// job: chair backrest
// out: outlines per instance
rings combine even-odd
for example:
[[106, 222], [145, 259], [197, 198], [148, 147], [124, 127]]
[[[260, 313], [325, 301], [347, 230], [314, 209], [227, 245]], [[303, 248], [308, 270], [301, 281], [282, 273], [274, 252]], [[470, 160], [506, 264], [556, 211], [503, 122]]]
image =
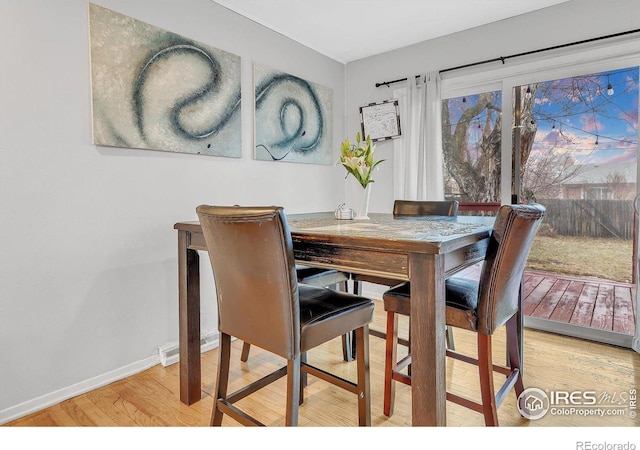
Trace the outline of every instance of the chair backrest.
[[467, 216], [471, 215], [490, 216], [496, 216], [501, 204], [500, 202], [471, 202], [461, 201], [458, 207], [458, 211], [459, 215]]
[[292, 241], [284, 209], [280, 207], [265, 207], [213, 206], [201, 205], [196, 209], [206, 242], [214, 276], [217, 298], [219, 331], [236, 337], [286, 358], [293, 358], [299, 354], [300, 340], [300, 326], [298, 290]]
[[458, 201], [421, 201], [399, 200], [395, 200], [393, 212], [394, 216], [433, 215], [452, 216], [456, 216], [458, 211]]
[[519, 307], [519, 297], [525, 264], [534, 238], [538, 228], [546, 212], [544, 206], [537, 204], [529, 205], [502, 205], [497, 214], [481, 274], [479, 288], [477, 313], [478, 321], [478, 331], [485, 334], [491, 334], [517, 312]]

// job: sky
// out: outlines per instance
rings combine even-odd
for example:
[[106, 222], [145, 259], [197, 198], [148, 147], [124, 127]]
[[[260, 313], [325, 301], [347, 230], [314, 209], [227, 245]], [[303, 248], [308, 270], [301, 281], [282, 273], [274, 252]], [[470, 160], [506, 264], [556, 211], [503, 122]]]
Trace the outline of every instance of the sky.
[[[531, 157], [541, 156], [551, 152], [569, 153], [577, 164], [596, 163], [600, 164], [613, 163], [636, 163], [638, 150], [638, 89], [639, 67], [630, 67], [606, 72], [544, 82], [534, 86], [535, 98], [534, 117], [537, 121], [537, 131]], [[478, 95], [448, 99], [451, 121], [454, 127], [460, 119], [462, 111], [475, 105], [478, 99]], [[476, 159], [474, 153], [478, 148], [477, 143], [481, 138], [486, 116], [486, 110], [472, 120], [469, 136], [469, 152], [472, 159]], [[500, 90], [494, 93], [493, 104], [501, 105]], [[607, 93], [608, 83], [613, 88], [613, 94]], [[495, 113], [492, 118], [492, 127], [498, 117]]]
[[[535, 101], [534, 115], [538, 120], [538, 128], [532, 153], [550, 151], [569, 152], [577, 163], [636, 163], [638, 148], [638, 67], [634, 67], [569, 79], [557, 80], [541, 83], [537, 86]], [[606, 88], [610, 82], [613, 92], [610, 96]]]

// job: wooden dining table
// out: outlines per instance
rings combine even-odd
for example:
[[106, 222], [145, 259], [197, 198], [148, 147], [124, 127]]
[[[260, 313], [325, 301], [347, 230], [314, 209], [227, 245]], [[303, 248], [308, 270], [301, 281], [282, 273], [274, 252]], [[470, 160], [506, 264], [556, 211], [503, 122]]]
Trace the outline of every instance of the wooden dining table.
[[[395, 217], [391, 214], [369, 214], [370, 220], [337, 220], [333, 212], [287, 215], [296, 262], [312, 266], [337, 269], [350, 273], [366, 274], [411, 281], [411, 316], [410, 327], [412, 351], [412, 425], [417, 426], [446, 426], [445, 341], [445, 278], [458, 271], [483, 259], [490, 237], [494, 218], [477, 216], [409, 216]], [[199, 222], [179, 222], [173, 226], [178, 232], [179, 337], [180, 353], [180, 398], [183, 403], [191, 404], [201, 399], [199, 251], [208, 251]]]

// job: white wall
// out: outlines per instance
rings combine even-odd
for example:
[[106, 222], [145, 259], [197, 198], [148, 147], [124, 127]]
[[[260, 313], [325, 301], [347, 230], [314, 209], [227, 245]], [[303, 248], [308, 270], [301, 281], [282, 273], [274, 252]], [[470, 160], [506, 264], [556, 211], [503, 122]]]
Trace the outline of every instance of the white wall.
[[[458, 33], [409, 46], [402, 49], [366, 58], [347, 64], [346, 104], [347, 108], [346, 122], [347, 130], [358, 130], [360, 125], [359, 106], [393, 98], [392, 91], [402, 84], [376, 88], [376, 83], [458, 66], [479, 61], [520, 53], [640, 28], [640, 0], [613, 0], [605, 2], [598, 0], [572, 0], [562, 4]], [[377, 144], [378, 156], [387, 160], [380, 168], [371, 198], [371, 211], [391, 212], [393, 203], [393, 167], [392, 140]], [[482, 66], [486, 69], [498, 67], [502, 64], [498, 62]], [[507, 60], [507, 65], [522, 62], [522, 58]], [[449, 72], [442, 77], [455, 76], [461, 72]], [[636, 38], [640, 44], [640, 35], [636, 34]]]
[[[87, 0], [1, 0], [0, 11], [0, 423], [74, 391], [156, 362], [157, 346], [178, 339], [177, 294], [177, 236], [172, 224], [181, 220], [196, 220], [195, 207], [199, 204], [280, 204], [291, 213], [334, 209], [344, 198], [344, 172], [340, 167], [253, 161], [252, 156], [253, 105], [252, 62], [260, 62], [334, 89], [334, 145], [337, 163], [339, 144], [343, 137], [344, 66], [207, 0], [95, 0], [98, 4], [153, 25], [242, 56], [242, 160], [140, 150], [101, 148], [91, 144], [91, 130]], [[210, 269], [206, 255], [202, 255], [203, 285], [203, 332], [215, 330], [217, 325]]]

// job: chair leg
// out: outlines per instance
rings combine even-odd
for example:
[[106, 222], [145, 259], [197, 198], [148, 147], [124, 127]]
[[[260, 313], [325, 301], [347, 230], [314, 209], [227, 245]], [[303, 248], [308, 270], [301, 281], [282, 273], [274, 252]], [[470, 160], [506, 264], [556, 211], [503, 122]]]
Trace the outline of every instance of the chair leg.
[[[304, 401], [304, 388], [307, 386], [308, 382], [308, 374], [304, 371], [300, 370], [300, 388], [299, 401], [299, 405], [302, 405]], [[307, 353], [305, 352], [300, 355], [300, 359], [301, 363], [307, 363]]]
[[359, 426], [371, 426], [371, 412], [370, 389], [369, 347], [368, 330], [368, 324], [355, 330], [357, 355], [357, 374], [358, 396], [358, 410]]
[[358, 281], [354, 281], [353, 286], [353, 290], [355, 295], [361, 295], [362, 287], [362, 282]]
[[384, 389], [383, 412], [389, 418], [393, 412], [395, 396], [395, 384], [392, 379], [393, 373], [397, 366], [397, 346], [398, 324], [398, 317], [395, 313], [388, 311], [387, 318], [385, 346]]
[[522, 346], [520, 336], [520, 332], [518, 324], [519, 318], [517, 314], [507, 320], [506, 327], [507, 355], [508, 359], [509, 367], [513, 370], [517, 369], [519, 373], [517, 380], [515, 383], [514, 388], [516, 397], [517, 399], [524, 390], [521, 358], [522, 350]]
[[[411, 348], [411, 325], [410, 318], [409, 316], [408, 327], [408, 350], [410, 354]], [[407, 375], [410, 377], [412, 374], [412, 366], [410, 363], [407, 367]], [[396, 327], [397, 329], [397, 325], [396, 323]]]
[[491, 336], [477, 333], [478, 351], [478, 364], [483, 412], [486, 426], [498, 426], [497, 410], [494, 387]]
[[240, 358], [242, 362], [247, 362], [248, 359], [251, 346], [248, 343], [244, 342], [241, 354], [241, 358]]
[[355, 359], [357, 358], [357, 342], [355, 330], [351, 332], [351, 343], [352, 345], [351, 350], [351, 354], [354, 360]]
[[222, 411], [218, 408], [218, 399], [226, 399], [228, 386], [230, 364], [231, 342], [231, 336], [221, 332], [220, 337], [218, 360], [218, 371], [215, 390], [214, 391], [214, 399], [212, 415], [210, 425], [213, 426], [221, 426], [223, 415]]
[[301, 379], [300, 361], [301, 357], [299, 356], [295, 358], [287, 361], [287, 393], [285, 426], [298, 426], [298, 414], [300, 401]]
[[342, 336], [343, 361], [348, 362], [353, 360], [353, 347], [354, 345], [352, 341], [352, 336], [350, 332], [343, 335]]
[[[355, 334], [350, 332], [342, 336], [343, 359], [346, 363], [352, 361], [355, 357]], [[344, 292], [348, 292], [348, 281], [344, 281], [336, 285], [337, 290], [341, 290]]]
[[524, 359], [523, 349], [524, 347], [523, 342], [524, 338], [523, 315], [524, 307], [523, 303], [524, 291], [524, 278], [520, 282], [519, 299], [518, 297], [519, 305], [518, 310], [516, 314], [516, 325], [519, 351], [520, 371], [521, 375], [523, 373]]
[[453, 328], [447, 325], [446, 330], [446, 343], [447, 349], [451, 350], [455, 350], [455, 345], [454, 341]]

